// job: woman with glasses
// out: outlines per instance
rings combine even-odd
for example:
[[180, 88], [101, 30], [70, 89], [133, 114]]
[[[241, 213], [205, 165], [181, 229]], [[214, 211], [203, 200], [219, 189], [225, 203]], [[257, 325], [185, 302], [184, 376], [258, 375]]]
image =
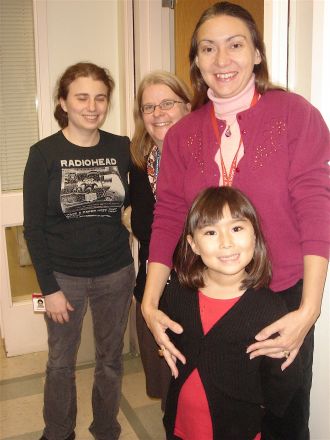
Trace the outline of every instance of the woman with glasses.
[[146, 389], [148, 396], [165, 399], [170, 376], [170, 371], [163, 359], [159, 357], [156, 344], [142, 316], [140, 304], [142, 300], [145, 285], [147, 264], [154, 206], [156, 198], [156, 188], [164, 139], [167, 132], [174, 124], [190, 111], [190, 94], [186, 85], [174, 75], [168, 72], [158, 71], [149, 74], [142, 79], [137, 94], [134, 111], [135, 131], [131, 145], [131, 155], [132, 165], [130, 173], [130, 195], [132, 211], [131, 216], [131, 224], [133, 233], [139, 241], [139, 266], [134, 293], [137, 303], [137, 331], [142, 361], [146, 377]]

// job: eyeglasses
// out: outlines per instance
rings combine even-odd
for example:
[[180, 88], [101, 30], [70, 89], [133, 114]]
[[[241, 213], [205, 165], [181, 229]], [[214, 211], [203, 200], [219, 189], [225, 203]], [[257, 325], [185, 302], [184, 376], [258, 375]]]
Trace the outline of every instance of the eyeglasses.
[[182, 101], [170, 100], [163, 100], [160, 104], [156, 105], [152, 104], [146, 104], [141, 107], [141, 112], [144, 114], [150, 114], [154, 112], [157, 106], [158, 107], [162, 110], [165, 111], [172, 109], [176, 103], [182, 103]]

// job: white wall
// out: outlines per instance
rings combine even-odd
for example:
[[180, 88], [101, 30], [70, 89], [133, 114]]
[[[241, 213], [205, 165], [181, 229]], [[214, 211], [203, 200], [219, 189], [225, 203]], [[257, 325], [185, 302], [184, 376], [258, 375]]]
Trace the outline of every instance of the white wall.
[[[105, 130], [124, 135], [126, 131], [125, 122], [122, 117], [122, 108], [125, 104], [125, 85], [120, 79], [124, 60], [123, 53], [123, 42], [122, 35], [124, 28], [118, 29], [118, 20], [120, 4], [120, 0], [37, 0], [37, 5], [46, 9], [46, 29], [44, 30], [47, 34], [43, 36], [47, 42], [47, 52], [40, 60], [49, 78], [49, 99], [52, 99], [56, 81], [66, 67], [80, 61], [89, 61], [109, 69], [115, 81], [116, 85], [113, 96], [110, 113], [103, 127]], [[52, 117], [50, 131], [55, 132], [60, 128]], [[41, 67], [40, 77], [43, 81], [43, 67]], [[51, 102], [51, 111], [53, 108], [53, 102]]]
[[[317, 322], [315, 336], [314, 367], [314, 376], [311, 399], [312, 399], [311, 412], [311, 424], [312, 440], [330, 440], [330, 382], [330, 271], [329, 269], [324, 295], [321, 316]], [[313, 31], [311, 40], [312, 48], [312, 56], [310, 61], [311, 71], [311, 101], [321, 112], [329, 128], [330, 126], [330, 87], [329, 83], [330, 71], [329, 47], [328, 43], [330, 40], [330, 4], [329, 0], [313, 0]]]
[[274, 83], [285, 87], [287, 82], [287, 43], [288, 35], [287, 31], [288, 11], [288, 0], [264, 0], [264, 41], [265, 43], [269, 74]]
[[312, 64], [313, 20], [313, 14], [314, 2], [310, 0], [290, 1], [289, 45], [289, 66], [288, 85], [290, 89], [304, 96], [306, 99], [311, 100], [312, 68]]
[[[328, 0], [292, 0], [290, 4], [289, 49], [289, 66], [288, 85], [290, 89], [302, 95], [320, 110], [326, 122], [330, 126], [330, 110], [329, 106], [330, 94], [330, 88], [328, 79], [330, 74], [330, 63], [328, 53], [328, 44], [326, 44], [330, 39], [330, 4]], [[311, 394], [311, 409], [310, 428], [312, 440], [330, 440], [330, 346], [329, 342], [330, 330], [330, 278], [329, 273], [325, 289], [321, 315], [316, 324], [315, 331], [315, 343], [313, 373], [313, 384]]]
[[174, 42], [173, 38], [174, 32], [173, 11], [168, 8], [162, 8], [162, 0], [134, 0], [135, 52], [136, 85], [138, 85], [141, 79], [148, 73], [154, 70], [161, 70], [174, 71]]

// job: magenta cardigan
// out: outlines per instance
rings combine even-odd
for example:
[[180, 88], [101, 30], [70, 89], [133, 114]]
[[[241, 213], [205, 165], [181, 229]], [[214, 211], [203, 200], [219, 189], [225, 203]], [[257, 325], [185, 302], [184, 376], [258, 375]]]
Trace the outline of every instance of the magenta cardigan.
[[[303, 255], [316, 255], [329, 258], [330, 219], [329, 180], [328, 162], [330, 158], [329, 130], [318, 110], [299, 95], [278, 90], [265, 92], [255, 106], [237, 114], [245, 151], [234, 177], [233, 186], [243, 191], [251, 200], [258, 211], [269, 251], [273, 272], [271, 288], [276, 291], [287, 289], [303, 277]], [[219, 184], [219, 168], [214, 160], [218, 146], [211, 123], [210, 114], [212, 103], [208, 102], [202, 107], [183, 118], [169, 130], [164, 142], [160, 172], [157, 185], [157, 197], [149, 256], [149, 262], [157, 262], [171, 266], [173, 252], [180, 236], [187, 212], [194, 198], [202, 189]], [[219, 121], [220, 136], [225, 128], [224, 121]]]

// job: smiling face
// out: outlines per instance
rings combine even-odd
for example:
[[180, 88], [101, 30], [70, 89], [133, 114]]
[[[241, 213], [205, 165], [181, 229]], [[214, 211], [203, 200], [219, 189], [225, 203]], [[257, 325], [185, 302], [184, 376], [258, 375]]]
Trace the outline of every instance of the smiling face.
[[231, 280], [234, 282], [240, 282], [245, 278], [246, 274], [245, 269], [252, 259], [254, 254], [255, 246], [255, 236], [253, 227], [251, 223], [247, 218], [239, 219], [233, 218], [227, 204], [223, 211], [223, 217], [213, 224], [199, 228], [194, 231], [193, 236], [188, 235], [187, 239], [194, 253], [200, 256], [207, 269], [206, 270], [208, 276], [221, 282], [225, 280], [227, 284]]
[[79, 77], [70, 84], [68, 94], [66, 99], [61, 98], [60, 102], [62, 109], [68, 114], [68, 129], [74, 133], [91, 132], [96, 131], [103, 123], [106, 117], [108, 108], [108, 91], [106, 85], [101, 81], [95, 80], [91, 77]]
[[164, 84], [153, 84], [146, 87], [143, 92], [141, 106], [148, 104], [158, 105], [165, 100], [171, 100], [180, 101], [180, 103], [175, 103], [171, 109], [167, 110], [161, 110], [159, 106], [150, 114], [146, 114], [142, 113], [143, 122], [147, 131], [157, 146], [161, 149], [166, 134], [169, 128], [182, 118], [185, 115], [190, 111], [190, 104], [183, 103], [181, 98], [172, 91], [171, 88]]
[[249, 30], [245, 23], [241, 20], [237, 18], [225, 15], [219, 15], [208, 20], [203, 23], [198, 31], [197, 38], [198, 49], [195, 61], [199, 69], [204, 80], [218, 98], [230, 98], [235, 96], [241, 92], [246, 86], [251, 78], [255, 64], [259, 64], [261, 60], [258, 50], [254, 47]]

